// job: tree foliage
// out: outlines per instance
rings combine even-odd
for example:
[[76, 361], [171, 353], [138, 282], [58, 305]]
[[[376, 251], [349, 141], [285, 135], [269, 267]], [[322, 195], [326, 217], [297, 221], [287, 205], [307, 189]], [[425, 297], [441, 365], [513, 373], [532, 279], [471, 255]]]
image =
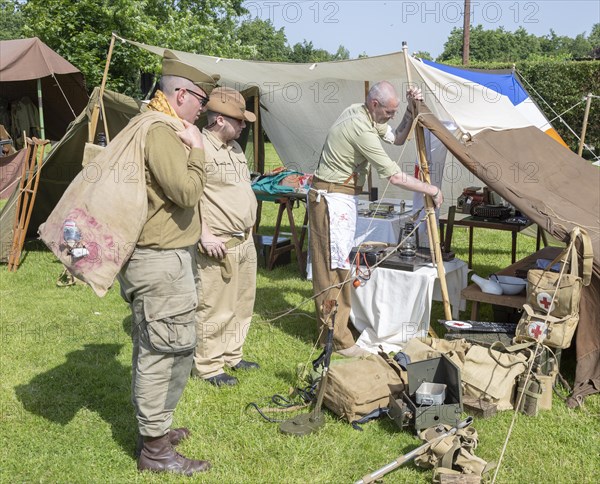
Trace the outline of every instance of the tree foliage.
[[0, 0], [0, 40], [9, 40], [19, 38], [21, 30], [24, 24], [22, 15], [18, 8], [20, 3], [16, 0]]
[[[126, 0], [29, 0], [21, 6], [22, 13], [28, 20], [21, 32], [24, 37], [36, 36], [67, 58], [83, 72], [89, 86], [99, 85], [103, 74], [111, 33], [144, 43], [191, 52], [201, 52], [224, 57], [243, 57], [250, 53], [250, 49], [242, 45], [234, 36], [237, 16], [244, 12], [240, 0], [208, 0], [202, 1], [180, 0], [144, 0], [133, 2]], [[114, 50], [108, 84], [110, 88], [130, 94], [137, 94], [140, 72], [158, 71], [159, 59], [155, 56], [128, 45], [124, 45]]]
[[[112, 32], [121, 37], [177, 50], [221, 57], [292, 62], [316, 62], [349, 58], [349, 52], [342, 45], [334, 55], [308, 41], [289, 47], [283, 28], [276, 30], [268, 20], [243, 18], [248, 13], [240, 0], [98, 0], [0, 0], [0, 38], [7, 39], [36, 36], [83, 71], [88, 86], [92, 87], [100, 84], [104, 70]], [[113, 50], [107, 87], [138, 97], [141, 73], [159, 73], [160, 59], [154, 55], [124, 43]]]
[[263, 20], [259, 18], [249, 20], [244, 20], [239, 26], [237, 30], [237, 36], [242, 45], [244, 45], [252, 50], [250, 57], [255, 60], [284, 62], [289, 60], [290, 48], [287, 44], [287, 39], [283, 28], [276, 30], [270, 20]]
[[337, 60], [344, 60], [349, 58], [349, 51], [340, 45], [336, 53], [332, 54], [323, 49], [315, 48], [312, 42], [305, 39], [302, 43], [296, 43], [292, 48], [288, 59], [292, 62], [300, 63], [323, 62]]
[[[470, 28], [470, 60], [476, 62], [513, 62], [545, 57], [568, 59], [591, 57], [593, 53], [600, 45], [600, 24], [595, 24], [589, 37], [582, 33], [573, 38], [565, 36], [558, 36], [552, 29], [547, 35], [539, 37], [528, 33], [522, 26], [514, 32], [507, 31], [502, 27], [492, 30], [485, 30], [481, 24]], [[463, 46], [463, 28], [454, 28], [451, 32], [447, 41], [444, 45], [444, 50], [437, 60], [443, 62], [455, 62], [462, 58]]]

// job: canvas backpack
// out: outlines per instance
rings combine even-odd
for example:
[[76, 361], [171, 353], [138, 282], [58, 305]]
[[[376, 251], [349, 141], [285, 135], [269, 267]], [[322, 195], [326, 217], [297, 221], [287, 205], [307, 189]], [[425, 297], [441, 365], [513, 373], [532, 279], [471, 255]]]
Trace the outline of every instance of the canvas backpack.
[[363, 358], [336, 360], [332, 362], [328, 371], [328, 380], [324, 392], [323, 401], [326, 407], [339, 416], [352, 423], [378, 409], [387, 407], [391, 395], [399, 399], [407, 381], [406, 375], [395, 362], [386, 356], [373, 354]]

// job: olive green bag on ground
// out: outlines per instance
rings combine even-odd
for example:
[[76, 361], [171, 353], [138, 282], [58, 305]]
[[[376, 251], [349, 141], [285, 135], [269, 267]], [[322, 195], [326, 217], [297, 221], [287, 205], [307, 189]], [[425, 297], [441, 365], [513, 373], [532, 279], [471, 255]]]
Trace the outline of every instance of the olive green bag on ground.
[[[533, 340], [542, 342], [547, 346], [555, 348], [569, 348], [579, 320], [579, 306], [582, 288], [590, 284], [593, 258], [590, 238], [584, 230], [577, 227], [570, 234], [570, 245], [546, 267], [550, 268], [558, 259], [564, 263], [560, 273], [551, 272], [546, 269], [535, 269], [528, 272], [527, 302], [524, 306], [524, 311], [516, 330], [515, 341], [520, 342]], [[575, 243], [577, 238], [581, 238], [583, 255], [582, 276], [579, 276], [579, 261]]]
[[365, 358], [337, 360], [332, 361], [328, 373], [328, 378], [323, 399], [324, 405], [337, 415], [351, 422], [355, 421], [377, 409], [387, 407], [391, 394], [399, 398], [405, 387], [406, 376], [400, 377], [404, 373], [397, 364], [389, 358], [373, 354]]

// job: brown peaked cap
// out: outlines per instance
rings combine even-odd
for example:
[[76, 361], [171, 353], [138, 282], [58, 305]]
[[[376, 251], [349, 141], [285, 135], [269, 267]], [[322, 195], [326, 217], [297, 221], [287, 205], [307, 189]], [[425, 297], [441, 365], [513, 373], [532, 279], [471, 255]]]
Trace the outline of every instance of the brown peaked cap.
[[252, 122], [256, 121], [256, 117], [253, 112], [246, 110], [246, 103], [241, 93], [234, 89], [226, 87], [218, 87], [212, 91], [209, 103], [206, 105], [208, 110], [233, 118]]
[[216, 86], [217, 81], [221, 78], [218, 74], [209, 75], [194, 67], [179, 60], [175, 54], [169, 50], [165, 50], [164, 52], [162, 64], [162, 74], [165, 75], [175, 76], [185, 78], [189, 80], [202, 89], [209, 95]]

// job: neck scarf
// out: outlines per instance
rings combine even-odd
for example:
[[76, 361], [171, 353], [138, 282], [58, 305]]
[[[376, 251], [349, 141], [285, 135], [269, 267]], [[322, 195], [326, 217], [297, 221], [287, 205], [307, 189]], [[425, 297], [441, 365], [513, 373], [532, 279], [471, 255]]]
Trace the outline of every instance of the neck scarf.
[[162, 91], [157, 90], [153, 98], [148, 105], [148, 109], [166, 114], [176, 118], [176, 119], [180, 119], [168, 101], [166, 97]]

